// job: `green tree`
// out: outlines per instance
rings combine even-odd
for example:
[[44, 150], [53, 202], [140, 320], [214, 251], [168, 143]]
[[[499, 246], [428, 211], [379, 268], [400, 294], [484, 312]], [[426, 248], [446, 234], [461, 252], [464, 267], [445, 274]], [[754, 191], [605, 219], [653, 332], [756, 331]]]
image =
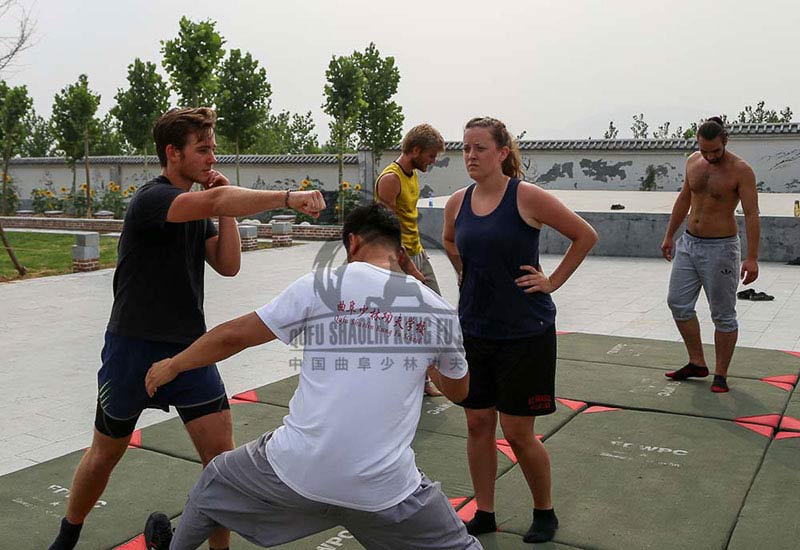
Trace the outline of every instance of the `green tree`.
[[119, 121], [109, 113], [101, 120], [94, 120], [90, 127], [89, 155], [105, 156], [128, 155], [134, 152], [132, 147], [128, 142], [122, 133]]
[[128, 78], [129, 88], [125, 90], [119, 88], [115, 97], [117, 103], [109, 112], [120, 122], [120, 131], [130, 145], [144, 157], [144, 172], [147, 173], [147, 161], [148, 149], [152, 141], [152, 128], [158, 117], [166, 111], [169, 105], [169, 90], [167, 84], [156, 71], [156, 64], [149, 62], [144, 62], [137, 57], [128, 67]]
[[10, 65], [15, 57], [20, 53], [33, 45], [32, 38], [36, 27], [35, 22], [31, 17], [30, 12], [16, 0], [0, 0], [0, 19], [4, 24], [3, 26], [5, 31], [8, 26], [6, 22], [11, 15], [15, 14], [16, 32], [12, 34], [0, 37], [0, 72]]
[[[35, 28], [35, 23], [26, 10], [22, 8], [17, 20], [17, 33], [0, 37], [0, 74], [10, 64], [18, 54], [32, 45], [31, 39]], [[0, 239], [19, 275], [23, 277], [26, 273], [25, 267], [21, 265], [7, 239], [1, 222], [0, 225]], [[18, 2], [14, 0], [0, 0], [0, 21], [5, 22], [12, 9], [19, 8]]]
[[37, 114], [33, 108], [28, 113], [24, 120], [25, 128], [25, 137], [20, 146], [20, 154], [25, 157], [41, 157], [52, 156], [54, 152], [54, 145], [50, 122]]
[[[331, 132], [331, 141], [335, 148], [338, 159], [338, 181], [340, 190], [343, 179], [343, 154], [349, 140], [356, 130], [356, 126], [359, 115], [365, 104], [363, 97], [363, 91], [365, 80], [363, 73], [351, 56], [332, 56], [326, 74], [327, 84], [323, 87], [326, 100], [322, 107], [324, 112], [329, 115], [332, 119], [329, 125]], [[341, 222], [344, 208], [342, 192], [340, 193], [339, 216]]]
[[20, 146], [24, 139], [25, 126], [24, 121], [25, 117], [32, 107], [32, 101], [25, 86], [20, 86], [8, 88], [4, 81], [0, 81], [0, 140], [2, 144], [2, 203], [0, 210], [5, 216], [7, 212], [6, 195], [7, 197], [8, 167], [10, 158], [19, 152]]
[[616, 139], [618, 134], [618, 130], [615, 126], [612, 120], [611, 122], [610, 120], [608, 129], [605, 131], [604, 135], [604, 139], [610, 140], [612, 139]]
[[391, 99], [396, 93], [401, 76], [392, 56], [382, 58], [374, 43], [370, 43], [364, 52], [353, 52], [353, 59], [364, 75], [363, 97], [365, 104], [359, 114], [356, 124], [357, 131], [361, 144], [371, 150], [373, 161], [373, 173], [377, 173], [383, 151], [399, 142], [402, 136], [401, 131], [404, 119], [401, 107]]
[[312, 154], [321, 152], [312, 116], [310, 111], [303, 115], [297, 113], [293, 114], [288, 111], [282, 111], [277, 114], [269, 113], [266, 118], [259, 126], [256, 131], [257, 137], [254, 143], [244, 151], [251, 154]]
[[633, 115], [633, 123], [631, 127], [632, 132], [635, 139], [647, 139], [648, 135], [648, 124], [644, 121], [644, 117], [642, 113], [638, 115]]
[[773, 109], [765, 109], [765, 101], [762, 100], [757, 103], [755, 108], [750, 105], [745, 106], [738, 116], [738, 122], [743, 123], [782, 123], [791, 122], [793, 114], [789, 106], [785, 107], [784, 111], [778, 112]]
[[671, 122], [667, 121], [657, 128], [657, 130], [653, 132], [653, 139], [666, 139], [670, 137], [670, 133], [669, 130]]
[[239, 49], [233, 49], [226, 60], [221, 64], [218, 74], [219, 92], [217, 96], [217, 109], [220, 116], [216, 131], [230, 141], [233, 147], [236, 160], [236, 184], [240, 186], [240, 167], [239, 160], [241, 149], [246, 148], [255, 142], [259, 125], [266, 120], [270, 104], [271, 87], [267, 79], [266, 70], [248, 53], [242, 54]]
[[215, 71], [224, 54], [223, 45], [225, 41], [215, 29], [216, 22], [210, 20], [194, 23], [184, 16], [179, 23], [179, 36], [173, 40], [161, 41], [163, 58], [162, 64], [169, 74], [172, 85], [178, 94], [182, 105], [188, 107], [211, 106], [217, 87]]
[[100, 100], [101, 95], [92, 93], [88, 86], [88, 77], [82, 73], [76, 83], [63, 88], [54, 98], [51, 123], [59, 148], [64, 154], [67, 163], [73, 171], [73, 197], [76, 191], [75, 170], [77, 160], [84, 159], [86, 178], [86, 200], [87, 206], [86, 215], [91, 218], [91, 189], [89, 165], [89, 155], [90, 133], [93, 125], [97, 123], [95, 116]]

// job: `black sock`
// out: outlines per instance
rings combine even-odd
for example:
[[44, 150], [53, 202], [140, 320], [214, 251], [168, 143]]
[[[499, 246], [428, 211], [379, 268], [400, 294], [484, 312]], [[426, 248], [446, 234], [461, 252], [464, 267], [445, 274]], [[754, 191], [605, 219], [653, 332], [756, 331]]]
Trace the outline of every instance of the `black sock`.
[[690, 362], [683, 367], [675, 371], [665, 373], [666, 377], [676, 380], [685, 380], [691, 377], [704, 377], [709, 375], [708, 367], [696, 365]]
[[465, 525], [469, 534], [475, 536], [486, 533], [495, 532], [497, 529], [494, 513], [477, 510], [472, 520], [465, 522]]
[[66, 518], [63, 518], [61, 524], [60, 531], [55, 540], [49, 548], [49, 550], [73, 550], [77, 543], [79, 538], [83, 523], [76, 525], [68, 522]]
[[552, 508], [547, 510], [533, 509], [533, 521], [528, 531], [523, 538], [523, 541], [527, 543], [537, 543], [549, 541], [553, 538], [558, 527], [558, 520]]
[[717, 393], [721, 393], [728, 392], [729, 390], [725, 376], [715, 374], [711, 387], [711, 391]]

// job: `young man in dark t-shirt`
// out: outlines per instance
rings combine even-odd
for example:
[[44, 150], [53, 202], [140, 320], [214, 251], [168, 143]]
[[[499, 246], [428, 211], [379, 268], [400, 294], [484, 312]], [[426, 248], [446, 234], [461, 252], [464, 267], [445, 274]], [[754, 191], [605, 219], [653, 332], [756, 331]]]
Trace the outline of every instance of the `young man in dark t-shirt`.
[[[74, 549], [84, 520], [103, 492], [113, 469], [126, 451], [140, 413], [146, 408], [176, 408], [205, 466], [217, 454], [234, 448], [232, 422], [225, 389], [214, 363], [175, 379], [151, 398], [146, 393], [144, 378], [152, 363], [182, 351], [206, 331], [203, 306], [205, 262], [223, 276], [233, 276], [239, 271], [241, 247], [235, 216], [245, 216], [285, 206], [315, 216], [326, 206], [319, 191], [260, 191], [228, 186], [229, 181], [212, 167], [216, 163], [214, 129], [217, 115], [209, 108], [171, 109], [156, 122], [153, 133], [163, 174], [142, 186], [132, 198], [125, 217], [113, 285], [114, 301], [102, 352], [103, 364], [98, 374], [98, 396], [93, 443], [79, 463], [71, 487], [67, 511], [59, 533], [50, 550]], [[225, 549], [229, 543], [229, 532], [219, 529], [208, 539], [211, 549]], [[196, 182], [204, 186], [202, 191], [188, 192]], [[209, 220], [211, 216], [219, 217], [219, 229]]]

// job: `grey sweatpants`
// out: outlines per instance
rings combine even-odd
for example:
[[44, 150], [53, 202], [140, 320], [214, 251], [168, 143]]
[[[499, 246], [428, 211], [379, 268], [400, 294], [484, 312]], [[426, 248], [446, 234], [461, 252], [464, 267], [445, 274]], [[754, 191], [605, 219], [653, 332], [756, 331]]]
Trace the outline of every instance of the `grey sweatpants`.
[[293, 491], [280, 480], [268, 462], [265, 452], [265, 445], [270, 433], [241, 447], [218, 456], [208, 465], [192, 490], [170, 546], [170, 550], [193, 550], [199, 547], [216, 527], [223, 526], [237, 533], [250, 542], [263, 547], [276, 546], [341, 525], [368, 550], [482, 550], [480, 543], [467, 533], [463, 524], [437, 483], [433, 483], [423, 474], [421, 483], [415, 492], [395, 506], [376, 512], [368, 512], [331, 505], [307, 499]]
[[738, 287], [740, 268], [740, 241], [738, 236], [722, 238], [699, 238], [685, 232], [676, 242], [667, 302], [676, 321], [687, 321], [696, 317], [695, 306], [701, 286], [704, 290], [710, 307], [712, 321], [719, 332], [734, 332], [738, 327], [736, 316], [736, 291]]
[[410, 257], [411, 261], [426, 279], [425, 285], [441, 296], [441, 292], [427, 253], [424, 249], [418, 254]]

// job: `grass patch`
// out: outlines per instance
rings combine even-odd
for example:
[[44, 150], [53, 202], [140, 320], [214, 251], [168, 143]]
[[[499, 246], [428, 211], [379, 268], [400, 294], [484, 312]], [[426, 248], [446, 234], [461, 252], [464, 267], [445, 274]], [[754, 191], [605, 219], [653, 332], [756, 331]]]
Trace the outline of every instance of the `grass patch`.
[[[5, 231], [5, 234], [19, 261], [29, 271], [23, 279], [72, 273], [72, 247], [75, 243], [75, 236], [58, 234], [14, 232]], [[117, 258], [117, 247], [118, 239], [100, 236], [100, 268], [115, 267]], [[20, 278], [7, 252], [2, 246], [0, 240], [0, 281], [16, 280]]]

